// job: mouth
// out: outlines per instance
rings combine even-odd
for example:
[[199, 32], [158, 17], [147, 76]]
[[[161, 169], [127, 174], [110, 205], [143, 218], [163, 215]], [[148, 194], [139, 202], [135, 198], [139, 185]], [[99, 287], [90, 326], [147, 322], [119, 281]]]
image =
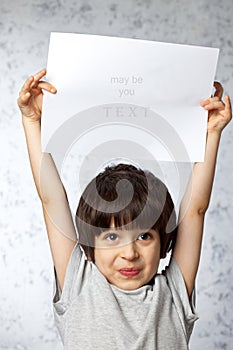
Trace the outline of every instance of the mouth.
[[140, 270], [137, 268], [123, 268], [119, 270], [120, 274], [127, 277], [133, 277], [139, 274]]

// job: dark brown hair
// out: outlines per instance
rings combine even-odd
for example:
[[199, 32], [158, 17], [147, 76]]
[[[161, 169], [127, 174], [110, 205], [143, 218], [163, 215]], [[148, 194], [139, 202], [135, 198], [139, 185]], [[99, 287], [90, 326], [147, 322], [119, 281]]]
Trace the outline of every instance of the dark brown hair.
[[81, 197], [78, 206], [76, 214], [76, 224], [79, 236], [79, 241], [87, 256], [94, 262], [94, 251], [95, 237], [105, 230], [109, 230], [112, 218], [114, 218], [114, 223], [115, 227], [127, 229], [139, 228], [157, 230], [160, 236], [161, 246], [160, 257], [164, 258], [169, 250], [173, 248], [176, 237], [176, 216], [172, 199], [168, 190], [164, 183], [150, 172], [140, 169], [128, 164], [120, 164], [109, 166], [88, 184]]

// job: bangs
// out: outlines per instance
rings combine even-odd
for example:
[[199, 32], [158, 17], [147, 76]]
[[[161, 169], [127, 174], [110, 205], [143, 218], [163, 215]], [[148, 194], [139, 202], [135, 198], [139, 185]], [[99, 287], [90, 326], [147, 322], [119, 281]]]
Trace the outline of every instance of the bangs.
[[89, 223], [97, 229], [95, 234], [97, 235], [104, 231], [110, 230], [108, 228], [114, 227], [118, 229], [125, 230], [132, 230], [140, 228], [141, 229], [150, 229], [155, 224], [154, 220], [156, 216], [154, 208], [153, 208], [147, 204], [146, 211], [145, 209], [145, 205], [144, 201], [138, 200], [134, 198], [125, 208], [119, 211], [114, 211], [114, 210], [110, 212], [102, 211], [95, 210], [92, 219]]

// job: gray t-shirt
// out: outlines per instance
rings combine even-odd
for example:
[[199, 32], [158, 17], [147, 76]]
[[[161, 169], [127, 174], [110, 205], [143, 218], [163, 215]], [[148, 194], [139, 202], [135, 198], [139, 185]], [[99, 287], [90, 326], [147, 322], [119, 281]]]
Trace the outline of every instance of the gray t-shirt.
[[136, 290], [130, 291], [122, 290], [108, 282], [98, 269], [94, 263], [86, 260], [85, 255], [77, 242], [72, 253], [68, 264], [62, 294], [59, 289], [55, 272], [56, 289], [53, 302], [55, 321], [58, 327], [65, 350], [87, 350], [91, 349], [102, 350], [179, 350], [188, 349], [188, 343], [193, 327], [194, 322], [198, 318], [194, 310], [194, 292], [190, 303], [182, 275], [176, 261], [172, 259], [164, 274], [156, 274], [152, 284], [145, 285]]

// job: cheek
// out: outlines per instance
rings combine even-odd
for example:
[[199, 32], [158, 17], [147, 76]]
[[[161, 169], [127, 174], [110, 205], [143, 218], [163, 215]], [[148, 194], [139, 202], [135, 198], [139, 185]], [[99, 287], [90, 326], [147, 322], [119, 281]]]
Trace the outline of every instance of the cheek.
[[95, 263], [97, 267], [101, 269], [102, 267], [107, 268], [111, 266], [113, 262], [113, 254], [107, 249], [96, 249], [94, 250], [95, 258]]
[[153, 246], [145, 252], [144, 256], [147, 264], [149, 266], [153, 269], [157, 269], [159, 264], [160, 258], [160, 246], [159, 248], [157, 244], [156, 246]]

